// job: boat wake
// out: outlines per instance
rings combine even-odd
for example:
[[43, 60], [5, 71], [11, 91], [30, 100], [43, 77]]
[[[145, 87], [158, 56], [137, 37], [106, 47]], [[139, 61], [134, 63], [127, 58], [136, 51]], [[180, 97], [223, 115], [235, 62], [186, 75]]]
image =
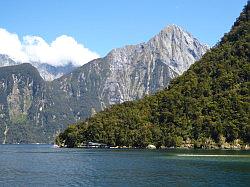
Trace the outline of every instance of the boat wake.
[[182, 157], [250, 157], [250, 155], [224, 155], [226, 154], [222, 155], [221, 154], [217, 155], [213, 154], [214, 155], [210, 154], [212, 155], [208, 154], [206, 155], [204, 154], [177, 154], [177, 156]]

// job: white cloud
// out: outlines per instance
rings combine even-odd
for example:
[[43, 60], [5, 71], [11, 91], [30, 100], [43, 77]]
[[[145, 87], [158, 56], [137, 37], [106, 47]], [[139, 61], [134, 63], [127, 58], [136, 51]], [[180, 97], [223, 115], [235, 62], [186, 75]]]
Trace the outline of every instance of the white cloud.
[[15, 60], [22, 62], [33, 61], [38, 61], [56, 66], [63, 65], [69, 62], [69, 61], [76, 65], [82, 65], [96, 58], [99, 58], [99, 55], [80, 44], [72, 37], [64, 35], [57, 37], [54, 41], [49, 44], [42, 38], [38, 36], [24, 36], [21, 42], [17, 34], [14, 34], [0, 28], [0, 54], [6, 54]]
[[2, 54], [6, 54], [10, 56], [16, 60], [27, 61], [28, 59], [27, 55], [22, 51], [22, 45], [17, 35], [15, 34], [10, 33], [4, 29], [1, 29], [0, 27], [0, 53]]

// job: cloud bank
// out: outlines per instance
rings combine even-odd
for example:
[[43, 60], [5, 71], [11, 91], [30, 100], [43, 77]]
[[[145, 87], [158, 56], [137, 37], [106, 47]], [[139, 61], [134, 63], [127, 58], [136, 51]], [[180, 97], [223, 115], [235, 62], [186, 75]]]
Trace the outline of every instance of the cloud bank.
[[48, 43], [42, 38], [38, 36], [29, 36], [31, 35], [24, 36], [21, 41], [17, 34], [8, 32], [7, 30], [0, 28], [0, 54], [6, 54], [15, 60], [20, 62], [37, 61], [50, 64], [56, 66], [64, 65], [70, 62], [77, 66], [82, 65], [94, 59], [99, 58], [99, 55], [95, 52], [91, 51], [82, 44], [78, 43], [73, 37], [65, 35], [60, 36], [50, 43]]

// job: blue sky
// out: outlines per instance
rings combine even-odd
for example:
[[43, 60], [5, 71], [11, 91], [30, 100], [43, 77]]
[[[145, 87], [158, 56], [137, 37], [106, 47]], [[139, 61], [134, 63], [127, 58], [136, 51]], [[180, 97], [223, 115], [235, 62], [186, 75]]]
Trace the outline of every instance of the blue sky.
[[240, 13], [247, 0], [154, 0], [1, 0], [0, 4], [1, 8], [0, 15], [0, 28], [5, 28], [8, 32], [15, 33], [20, 37], [27, 35], [34, 35], [42, 37], [46, 42], [51, 42], [56, 38], [62, 35], [68, 35], [73, 37], [76, 41], [103, 56], [112, 49], [117, 47], [121, 47], [128, 44], [135, 44], [146, 41], [156, 34], [163, 28], [169, 24], [176, 24], [182, 27], [191, 33], [201, 41], [211, 46], [215, 44], [222, 37], [224, 33], [229, 31], [233, 23]]

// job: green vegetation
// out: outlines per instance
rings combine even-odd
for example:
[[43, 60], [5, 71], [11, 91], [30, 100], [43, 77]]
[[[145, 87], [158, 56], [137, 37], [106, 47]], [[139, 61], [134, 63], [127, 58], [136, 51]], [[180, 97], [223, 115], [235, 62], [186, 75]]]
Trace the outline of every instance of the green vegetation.
[[249, 101], [250, 73], [250, 23], [249, 19], [250, 13], [250, 4], [249, 1], [240, 16], [234, 24], [230, 32], [224, 36], [218, 44], [208, 52], [204, 56], [201, 60], [197, 62], [187, 71], [183, 75], [172, 81], [169, 87], [165, 90], [159, 92], [152, 96], [148, 96], [141, 100], [121, 104], [112, 106], [88, 119], [83, 122], [70, 126], [56, 138], [56, 143], [63, 146], [72, 147], [78, 146], [82, 143], [89, 141], [104, 143], [115, 146], [127, 146], [144, 147], [149, 144], [153, 144], [157, 146], [179, 146], [185, 141], [191, 141], [197, 147], [202, 145], [215, 143], [219, 146], [225, 142], [232, 142], [240, 140], [243, 143], [250, 143], [250, 128], [249, 113], [250, 105]]
[[18, 124], [22, 125], [27, 123], [27, 115], [25, 114], [21, 114], [19, 115], [12, 119], [12, 120], [14, 124]]
[[[7, 143], [26, 143], [47, 142], [49, 141], [46, 133], [48, 132], [51, 134], [55, 132], [55, 127], [51, 125], [46, 126], [46, 131], [42, 125], [36, 123], [36, 118], [33, 117], [38, 113], [39, 101], [42, 97], [44, 93], [45, 87], [45, 83], [39, 74], [36, 68], [28, 64], [19, 64], [21, 65], [2, 67], [0, 69], [0, 143], [4, 142]], [[54, 138], [52, 136], [50, 140]]]

